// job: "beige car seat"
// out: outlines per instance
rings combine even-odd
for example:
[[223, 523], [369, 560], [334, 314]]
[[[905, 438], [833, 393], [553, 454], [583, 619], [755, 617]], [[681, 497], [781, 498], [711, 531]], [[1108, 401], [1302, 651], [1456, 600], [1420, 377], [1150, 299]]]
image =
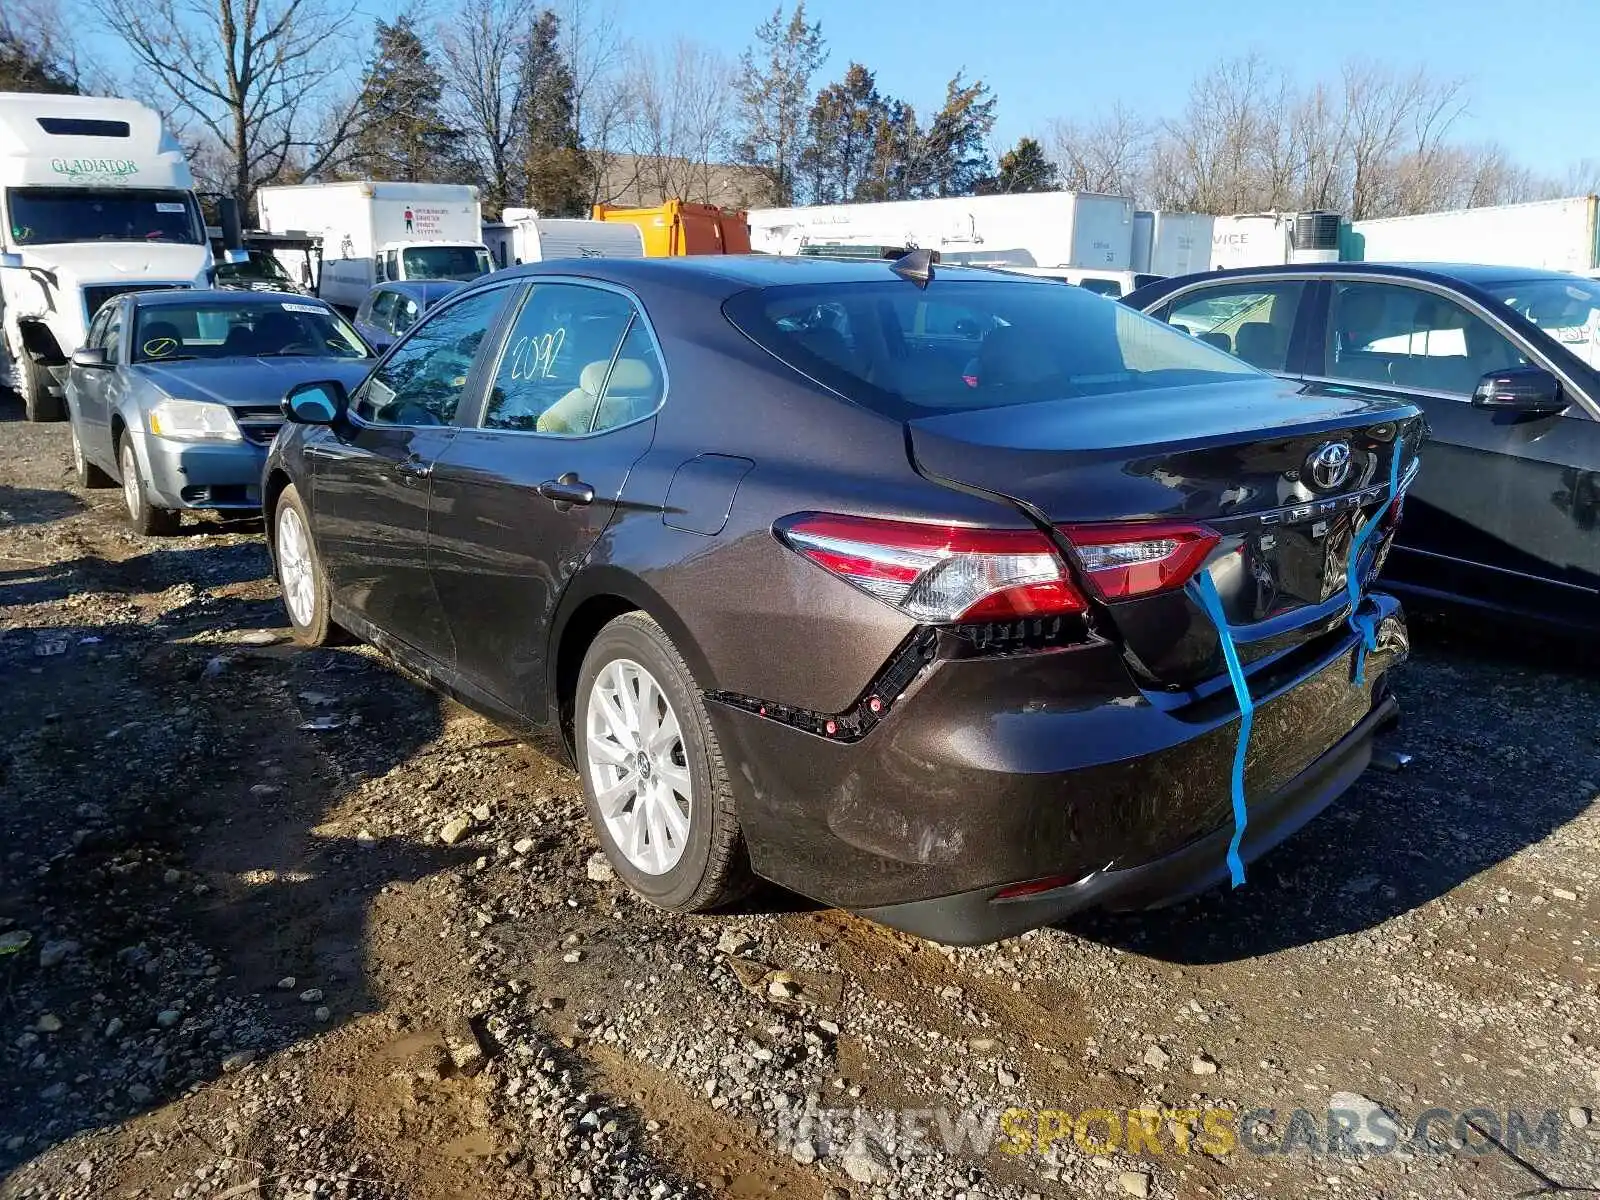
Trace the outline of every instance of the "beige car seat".
[[[650, 364], [640, 359], [618, 359], [613, 367], [608, 360], [590, 362], [580, 373], [579, 384], [541, 414], [536, 425], [537, 432], [572, 436], [585, 434], [594, 429], [613, 428], [649, 414], [659, 402], [659, 382]], [[603, 388], [605, 392], [603, 405], [599, 396]], [[608, 381], [607, 368], [612, 367]]]

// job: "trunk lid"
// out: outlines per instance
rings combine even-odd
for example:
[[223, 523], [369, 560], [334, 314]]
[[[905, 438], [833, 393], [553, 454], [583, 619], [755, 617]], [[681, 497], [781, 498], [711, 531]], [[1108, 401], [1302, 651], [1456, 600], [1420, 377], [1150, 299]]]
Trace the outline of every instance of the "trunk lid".
[[[1387, 498], [1396, 445], [1403, 445], [1400, 473], [1403, 483], [1423, 433], [1421, 413], [1409, 403], [1356, 390], [1309, 397], [1277, 380], [1263, 379], [971, 410], [916, 418], [907, 423], [915, 468], [937, 482], [1005, 497], [1048, 526], [1161, 519], [1205, 525], [1222, 536], [1206, 563], [1246, 663], [1313, 640], [1340, 625], [1346, 614], [1346, 573], [1354, 532]], [[1155, 686], [1188, 687], [1220, 671], [1220, 643], [1207, 616], [1187, 593], [1177, 591], [1097, 605], [1101, 630], [1121, 641], [1138, 673]], [[1392, 529], [1374, 535], [1380, 562]]]

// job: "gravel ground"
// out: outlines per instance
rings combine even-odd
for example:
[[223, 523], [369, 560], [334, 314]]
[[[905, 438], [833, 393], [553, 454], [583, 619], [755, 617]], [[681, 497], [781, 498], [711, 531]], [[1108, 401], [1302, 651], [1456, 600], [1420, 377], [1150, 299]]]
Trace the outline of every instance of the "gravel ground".
[[[1596, 959], [1600, 676], [1563, 646], [1505, 648], [1500, 637], [1417, 615], [1415, 657], [1399, 679], [1409, 771], [1368, 775], [1345, 801], [1260, 866], [1244, 889], [1143, 916], [1096, 916], [976, 951], [943, 949], [773, 891], [731, 915], [673, 918], [633, 901], [594, 852], [573, 774], [556, 760], [420, 688], [367, 649], [304, 651], [289, 645], [256, 524], [191, 521], [177, 539], [139, 539], [121, 523], [118, 494], [72, 488], [65, 426], [27, 426], [0, 405], [0, 982], [0, 1197], [783, 1197], [1270, 1196], [1497, 1197], [1600, 1186], [1600, 1062]], [[1398, 1145], [1326, 1138], [1328, 1111], [1388, 1111]], [[1127, 1110], [1150, 1110], [1152, 1137], [1129, 1147]], [[1206, 1135], [1220, 1128], [1248, 1138], [1255, 1150]], [[1410, 1137], [1435, 1107], [1429, 1145]]]

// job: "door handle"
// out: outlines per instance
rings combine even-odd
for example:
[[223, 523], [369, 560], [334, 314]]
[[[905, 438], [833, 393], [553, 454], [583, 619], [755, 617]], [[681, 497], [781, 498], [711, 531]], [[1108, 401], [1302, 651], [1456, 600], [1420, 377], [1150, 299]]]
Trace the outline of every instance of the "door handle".
[[432, 472], [432, 465], [415, 456], [411, 456], [394, 464], [395, 472], [405, 478], [420, 480], [428, 478]]
[[538, 485], [539, 494], [553, 502], [558, 511], [565, 511], [573, 505], [588, 505], [593, 502], [595, 494], [593, 487], [580, 479], [576, 473], [568, 471], [555, 480], [547, 480]]

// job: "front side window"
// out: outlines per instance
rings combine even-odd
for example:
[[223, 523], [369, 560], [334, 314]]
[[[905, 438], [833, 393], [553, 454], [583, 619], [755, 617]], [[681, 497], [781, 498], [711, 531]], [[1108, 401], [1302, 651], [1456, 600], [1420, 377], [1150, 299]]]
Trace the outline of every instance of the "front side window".
[[340, 316], [319, 301], [309, 300], [228, 304], [224, 302], [160, 304], [137, 309], [132, 361], [139, 362], [246, 357], [287, 357], [361, 359], [369, 353], [352, 327]]
[[403, 251], [404, 279], [469, 281], [491, 271], [491, 263], [485, 249], [470, 246], [427, 245], [408, 247]]
[[574, 284], [536, 282], [527, 295], [503, 351], [483, 420], [484, 427], [536, 432], [560, 436], [579, 436], [623, 425], [654, 412], [662, 398], [664, 375], [653, 342], [631, 300], [617, 292]]
[[505, 298], [506, 288], [491, 288], [431, 313], [406, 342], [391, 354], [360, 389], [354, 412], [370, 423], [408, 425], [441, 425], [453, 422], [474, 361], [488, 330], [495, 321]]
[[1527, 363], [1507, 338], [1458, 302], [1430, 291], [1392, 283], [1353, 282], [1336, 284], [1330, 307], [1326, 373], [1332, 379], [1469, 396], [1485, 374]]
[[935, 279], [926, 290], [901, 281], [772, 287], [737, 294], [724, 305], [733, 324], [779, 358], [851, 399], [899, 417], [1252, 379], [1258, 372], [1215, 348], [1127, 308], [1075, 288], [1029, 281]]
[[1173, 302], [1165, 318], [1170, 324], [1269, 373], [1286, 371], [1291, 338], [1305, 286], [1300, 280], [1276, 283], [1234, 284], [1188, 293]]
[[1564, 278], [1540, 278], [1483, 285], [1483, 289], [1543, 330], [1553, 339], [1590, 366], [1600, 370], [1600, 282], [1572, 276]]
[[91, 348], [104, 348], [104, 337], [114, 306], [105, 306], [95, 316], [90, 326], [85, 345]]
[[120, 362], [120, 349], [122, 337], [123, 315], [123, 306], [119, 303], [112, 307], [105, 327], [103, 344], [105, 348], [107, 361], [113, 363]]
[[205, 232], [193, 194], [180, 190], [52, 187], [11, 188], [6, 194], [6, 206], [12, 240], [16, 245], [32, 245], [98, 242], [173, 243], [189, 245], [205, 245]]

